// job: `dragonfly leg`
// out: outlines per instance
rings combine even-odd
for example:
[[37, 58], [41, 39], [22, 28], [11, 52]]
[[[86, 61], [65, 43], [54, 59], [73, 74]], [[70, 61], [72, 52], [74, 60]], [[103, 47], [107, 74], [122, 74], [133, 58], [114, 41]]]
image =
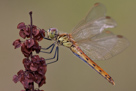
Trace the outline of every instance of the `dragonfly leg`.
[[49, 60], [53, 59], [57, 56], [56, 60], [51, 62], [47, 63], [48, 64], [54, 63], [58, 61], [59, 51], [59, 47], [57, 45], [55, 52], [54, 57], [47, 59], [44, 60]]
[[[51, 44], [49, 47], [45, 48], [40, 48], [43, 50], [48, 50], [50, 47], [51, 49], [50, 52], [40, 51], [40, 52], [44, 53], [48, 53], [48, 54], [52, 53], [53, 49], [54, 49], [55, 43]], [[51, 47], [52, 47], [53, 48], [51, 48]]]
[[41, 32], [41, 34], [44, 39], [51, 40], [51, 39], [44, 37], [44, 36]]

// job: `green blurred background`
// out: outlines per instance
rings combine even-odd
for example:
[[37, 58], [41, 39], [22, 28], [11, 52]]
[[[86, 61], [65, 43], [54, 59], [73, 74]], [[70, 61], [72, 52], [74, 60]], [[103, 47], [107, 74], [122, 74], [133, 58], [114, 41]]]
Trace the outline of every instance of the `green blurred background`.
[[[19, 49], [15, 50], [13, 46], [12, 47], [12, 42], [16, 39], [20, 38], [19, 35], [19, 30], [16, 29], [18, 23], [23, 22], [29, 24], [30, 20], [28, 15], [29, 11], [33, 11], [33, 23], [40, 28], [49, 29], [47, 28], [53, 27], [57, 28], [61, 31], [65, 32], [70, 33], [72, 29], [87, 13], [93, 5], [94, 3], [99, 2], [103, 3], [107, 8], [107, 15], [111, 16], [119, 24], [115, 29], [109, 29], [116, 34], [120, 34], [125, 36], [130, 42], [130, 46], [124, 51], [120, 54], [116, 56], [111, 59], [104, 61], [95, 61], [99, 65], [107, 72], [112, 76], [115, 81], [116, 85], [114, 87], [109, 83], [85, 63], [75, 56], [72, 53], [69, 49], [60, 46], [60, 51], [59, 62], [52, 64], [47, 67], [47, 71], [46, 76], [47, 77], [46, 84], [40, 88], [46, 91], [136, 91], [136, 33], [136, 0], [0, 0], [0, 30], [1, 28], [0, 39], [1, 43], [0, 46], [1, 50], [0, 59], [1, 57], [0, 66], [0, 91], [19, 91], [23, 89], [23, 86], [18, 82], [16, 85], [12, 80], [13, 75], [17, 73], [20, 69], [24, 69], [22, 62], [23, 56]], [[52, 42], [44, 40], [39, 44], [45, 47], [49, 46]], [[54, 55], [40, 54], [40, 56], [48, 58]]]

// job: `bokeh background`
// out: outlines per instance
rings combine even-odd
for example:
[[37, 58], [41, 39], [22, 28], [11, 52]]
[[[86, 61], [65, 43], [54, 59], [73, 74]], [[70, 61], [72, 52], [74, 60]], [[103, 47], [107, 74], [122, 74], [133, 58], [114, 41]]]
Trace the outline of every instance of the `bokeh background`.
[[[120, 54], [116, 56], [111, 59], [104, 61], [95, 61], [99, 65], [107, 72], [112, 76], [115, 81], [116, 85], [114, 87], [109, 83], [97, 73], [93, 70], [86, 64], [78, 58], [72, 54], [72, 52], [68, 49], [60, 46], [60, 51], [59, 62], [52, 64], [47, 67], [47, 71], [46, 76], [47, 77], [46, 84], [40, 88], [46, 91], [136, 91], [136, 51], [136, 0], [0, 0], [0, 53], [0, 91], [19, 91], [23, 89], [23, 87], [19, 81], [16, 85], [12, 80], [13, 75], [17, 73], [20, 69], [24, 69], [22, 62], [23, 56], [19, 48], [15, 50], [11, 43], [16, 39], [20, 38], [19, 35], [19, 30], [17, 30], [17, 24], [21, 22], [25, 22], [26, 24], [30, 23], [29, 15], [29, 11], [33, 11], [33, 23], [40, 28], [47, 29], [51, 27], [57, 28], [61, 31], [65, 32], [70, 33], [72, 29], [87, 13], [93, 5], [94, 3], [99, 2], [103, 3], [107, 8], [107, 15], [108, 15], [115, 19], [118, 24], [116, 28], [110, 30], [116, 34], [120, 34], [125, 36], [130, 42], [130, 46], [124, 51]], [[39, 44], [44, 47], [48, 47], [52, 42], [44, 40]], [[53, 56], [53, 55], [41, 54], [39, 55], [46, 58]]]

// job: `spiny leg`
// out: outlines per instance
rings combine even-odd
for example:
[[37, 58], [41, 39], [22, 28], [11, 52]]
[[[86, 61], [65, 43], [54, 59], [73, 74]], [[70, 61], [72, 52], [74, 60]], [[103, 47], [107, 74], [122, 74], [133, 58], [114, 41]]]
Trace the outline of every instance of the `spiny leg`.
[[51, 40], [51, 39], [44, 37], [43, 36], [44, 39]]
[[[57, 54], [57, 56], [56, 60], [48, 63], [46, 64], [50, 64], [58, 61], [59, 51], [59, 47], [57, 46], [55, 50], [55, 52], [54, 57], [46, 59], [44, 60], [51, 60], [55, 58], [56, 56]], [[46, 48], [42, 48], [43, 50], [47, 50], [52, 47], [51, 51], [49, 52], [39, 51], [43, 53], [48, 53], [48, 54], [52, 53], [53, 49], [54, 49], [55, 43], [54, 43], [52, 44], [48, 47]]]
[[47, 65], [53, 63], [57, 62], [58, 61], [59, 51], [59, 47], [57, 45], [55, 52], [54, 57], [47, 59], [44, 60], [50, 60], [55, 58], [56, 56], [57, 54], [57, 56], [56, 60], [51, 62], [47, 63]]
[[44, 37], [44, 36], [41, 32], [41, 34], [44, 39], [51, 40], [51, 39]]
[[[51, 49], [51, 51], [49, 52], [39, 51], [43, 53], [48, 53], [48, 54], [52, 53], [53, 49], [54, 49], [55, 43], [51, 44], [50, 46], [46, 48], [40, 48], [43, 50], [48, 50], [50, 47]], [[53, 48], [51, 48], [51, 47], [52, 47]]]

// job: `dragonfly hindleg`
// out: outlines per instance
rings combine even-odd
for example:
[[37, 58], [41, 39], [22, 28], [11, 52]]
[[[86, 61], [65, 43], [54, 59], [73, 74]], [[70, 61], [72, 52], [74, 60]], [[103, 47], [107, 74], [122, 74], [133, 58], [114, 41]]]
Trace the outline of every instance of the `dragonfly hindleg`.
[[55, 52], [54, 57], [47, 59], [44, 60], [51, 60], [55, 58], [57, 56], [56, 60], [48, 63], [46, 64], [50, 64], [58, 61], [59, 51], [59, 47], [57, 45]]
[[[55, 43], [51, 44], [49, 47], [45, 48], [40, 48], [43, 50], [48, 50], [50, 47], [51, 49], [50, 52], [39, 51], [43, 53], [48, 53], [48, 54], [52, 53], [53, 49], [54, 49]], [[53, 48], [51, 48], [51, 47], [52, 47]]]

